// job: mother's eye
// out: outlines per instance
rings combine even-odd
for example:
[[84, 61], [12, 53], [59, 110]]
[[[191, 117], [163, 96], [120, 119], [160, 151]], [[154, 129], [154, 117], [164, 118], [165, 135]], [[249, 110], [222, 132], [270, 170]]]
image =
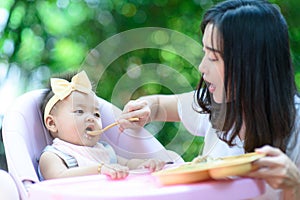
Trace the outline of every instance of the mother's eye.
[[213, 62], [216, 61], [218, 61], [219, 60], [217, 54], [216, 56], [216, 52], [212, 51], [210, 51], [208, 55], [208, 59]]
[[218, 61], [218, 58], [215, 57], [211, 58], [209, 57], [208, 59], [213, 62]]

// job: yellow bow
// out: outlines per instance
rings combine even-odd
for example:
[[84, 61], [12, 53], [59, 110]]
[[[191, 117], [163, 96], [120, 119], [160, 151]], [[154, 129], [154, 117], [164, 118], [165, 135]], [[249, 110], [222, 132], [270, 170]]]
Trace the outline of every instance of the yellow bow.
[[74, 90], [88, 94], [92, 92], [92, 88], [91, 83], [85, 71], [81, 71], [81, 72], [75, 75], [71, 80], [71, 83], [66, 80], [58, 78], [51, 78], [51, 87], [54, 94], [54, 95], [48, 102], [45, 108], [44, 115], [44, 120], [46, 123], [46, 118], [50, 113], [50, 112], [53, 107], [59, 100], [63, 100], [64, 99], [72, 93], [70, 92], [76, 91]]

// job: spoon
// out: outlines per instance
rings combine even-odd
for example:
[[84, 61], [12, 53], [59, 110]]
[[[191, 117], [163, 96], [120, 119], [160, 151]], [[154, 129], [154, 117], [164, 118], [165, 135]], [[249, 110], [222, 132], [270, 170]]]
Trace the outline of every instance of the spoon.
[[[102, 129], [93, 131], [87, 131], [87, 134], [93, 136], [95, 136], [101, 134], [107, 130], [119, 124], [119, 122], [115, 122], [111, 124]], [[132, 122], [136, 121], [139, 121], [139, 118], [130, 118], [127, 120]]]

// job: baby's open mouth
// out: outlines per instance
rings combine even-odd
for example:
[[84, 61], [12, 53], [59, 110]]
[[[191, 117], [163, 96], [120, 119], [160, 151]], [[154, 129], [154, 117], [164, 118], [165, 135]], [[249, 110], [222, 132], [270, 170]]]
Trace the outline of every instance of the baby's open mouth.
[[86, 130], [86, 132], [95, 130], [91, 127], [87, 127], [85, 130]]
[[84, 134], [87, 139], [90, 140], [95, 136], [93, 136], [88, 134], [89, 132], [94, 131], [94, 128], [92, 127], [87, 127], [85, 130], [85, 134]]

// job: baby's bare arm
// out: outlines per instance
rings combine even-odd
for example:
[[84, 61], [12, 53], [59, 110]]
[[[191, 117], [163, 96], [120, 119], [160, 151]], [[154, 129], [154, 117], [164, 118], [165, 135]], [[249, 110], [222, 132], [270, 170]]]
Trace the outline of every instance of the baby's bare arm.
[[44, 152], [41, 157], [40, 160], [40, 169], [42, 174], [45, 179], [54, 179], [59, 178], [72, 177], [88, 175], [104, 174], [109, 176], [113, 179], [117, 179], [124, 178], [129, 175], [128, 174], [128, 168], [126, 167], [115, 164], [105, 164], [103, 165], [100, 163], [96, 165], [81, 167], [67, 168], [67, 167], [62, 159], [54, 153], [50, 152]]

